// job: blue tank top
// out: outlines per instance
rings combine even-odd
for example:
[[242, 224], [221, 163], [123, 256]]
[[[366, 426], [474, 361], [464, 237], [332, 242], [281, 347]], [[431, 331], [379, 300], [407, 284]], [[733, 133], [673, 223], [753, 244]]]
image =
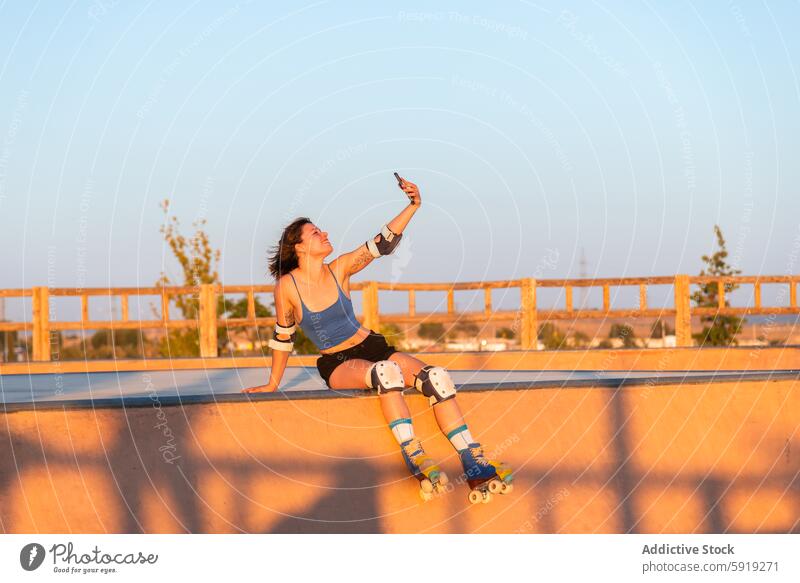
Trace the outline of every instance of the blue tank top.
[[351, 299], [347, 297], [339, 285], [329, 265], [327, 265], [333, 276], [339, 291], [339, 297], [330, 307], [318, 312], [310, 311], [302, 300], [296, 281], [291, 273], [290, 274], [300, 297], [303, 316], [299, 326], [320, 351], [334, 346], [352, 337], [359, 330], [360, 325], [355, 316]]

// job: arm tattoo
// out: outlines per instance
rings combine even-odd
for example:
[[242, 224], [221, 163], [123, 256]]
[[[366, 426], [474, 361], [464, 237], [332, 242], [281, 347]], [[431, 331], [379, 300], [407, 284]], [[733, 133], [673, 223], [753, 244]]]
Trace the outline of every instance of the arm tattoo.
[[372, 255], [366, 247], [367, 246], [362, 246], [356, 254], [353, 259], [352, 266], [352, 271], [357, 271], [361, 269], [371, 262], [374, 259]]
[[286, 327], [290, 327], [295, 324], [294, 319], [294, 313], [291, 307], [289, 307], [285, 309], [284, 314], [284, 319], [286, 323]]

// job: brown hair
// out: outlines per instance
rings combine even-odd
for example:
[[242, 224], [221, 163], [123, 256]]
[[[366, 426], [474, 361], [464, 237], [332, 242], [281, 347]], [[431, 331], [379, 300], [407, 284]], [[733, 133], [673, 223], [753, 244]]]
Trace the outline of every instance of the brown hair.
[[307, 216], [297, 218], [284, 228], [282, 235], [278, 244], [274, 246], [271, 250], [268, 261], [268, 267], [270, 273], [276, 281], [283, 275], [298, 267], [299, 265], [299, 259], [295, 250], [294, 246], [302, 242], [302, 230], [304, 225], [312, 222]]

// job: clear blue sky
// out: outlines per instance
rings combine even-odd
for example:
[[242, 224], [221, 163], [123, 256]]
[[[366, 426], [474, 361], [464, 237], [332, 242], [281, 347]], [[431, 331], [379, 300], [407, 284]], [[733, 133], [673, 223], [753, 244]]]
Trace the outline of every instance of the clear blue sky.
[[713, 224], [721, 224], [734, 264], [746, 274], [798, 272], [800, 111], [798, 2], [431, 3], [319, 2], [314, 3], [124, 2], [98, 0], [56, 3], [12, 1], [0, 4], [0, 246], [0, 287], [152, 285], [162, 268], [177, 273], [159, 235], [161, 199], [169, 198], [187, 233], [193, 219], [205, 216], [213, 245], [222, 249], [221, 275], [225, 283], [266, 282], [265, 253], [289, 218], [306, 214], [330, 233], [336, 251], [353, 249], [407, 202], [391, 177], [394, 169], [422, 186], [423, 206], [406, 231], [405, 256], [371, 266], [363, 279], [434, 281], [579, 276], [581, 248], [585, 249], [588, 276], [641, 276], [699, 272], [701, 255], [713, 250]]

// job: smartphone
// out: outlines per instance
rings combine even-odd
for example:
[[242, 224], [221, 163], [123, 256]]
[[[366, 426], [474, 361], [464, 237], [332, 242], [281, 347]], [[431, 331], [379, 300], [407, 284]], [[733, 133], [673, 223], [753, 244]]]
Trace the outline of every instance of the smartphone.
[[[404, 180], [401, 178], [397, 172], [394, 172], [394, 175], [398, 182], [398, 186], [402, 189], [404, 184]], [[409, 199], [412, 203], [413, 204], [415, 204], [413, 198], [410, 194], [406, 193]]]

